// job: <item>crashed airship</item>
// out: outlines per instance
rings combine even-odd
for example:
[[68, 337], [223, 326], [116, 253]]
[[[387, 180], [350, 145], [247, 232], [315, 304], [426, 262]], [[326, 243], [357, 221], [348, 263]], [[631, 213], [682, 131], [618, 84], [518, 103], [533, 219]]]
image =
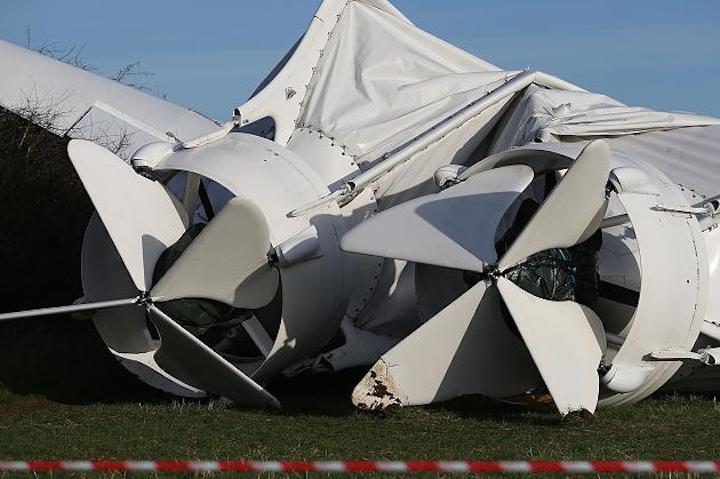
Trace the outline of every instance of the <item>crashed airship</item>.
[[[1, 315], [7, 321], [86, 310], [111, 353], [144, 382], [175, 395], [187, 397], [222, 396], [244, 405], [280, 406], [265, 385], [275, 375], [365, 367], [369, 371], [353, 391], [352, 402], [364, 409], [428, 404], [474, 393], [521, 404], [551, 400], [560, 414], [637, 402], [663, 387], [700, 391], [720, 387], [720, 374], [712, 367], [720, 358], [720, 308], [712, 291], [720, 291], [720, 200], [720, 119], [686, 113], [665, 113], [626, 105], [542, 72], [503, 70], [422, 31], [386, 0], [324, 0], [305, 33], [252, 95], [224, 124], [155, 97], [7, 43], [0, 43], [0, 99], [4, 108], [15, 110], [31, 88], [35, 98], [63, 98], [59, 132], [71, 139], [67, 152], [95, 207], [83, 244], [81, 269], [84, 297], [74, 305]], [[130, 154], [126, 159], [89, 140], [97, 130], [124, 133]]]

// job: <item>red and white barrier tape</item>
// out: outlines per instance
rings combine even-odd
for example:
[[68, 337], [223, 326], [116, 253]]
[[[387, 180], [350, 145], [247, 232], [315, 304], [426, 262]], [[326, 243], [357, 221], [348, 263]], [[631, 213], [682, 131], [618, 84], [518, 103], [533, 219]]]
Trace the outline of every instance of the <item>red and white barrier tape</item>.
[[646, 473], [670, 472], [685, 473], [720, 473], [720, 461], [191, 461], [53, 461], [0, 461], [0, 471], [124, 471], [189, 472], [322, 472], [345, 473], [368, 472], [408, 473], [431, 472], [464, 473], [546, 473], [550, 472], [565, 473]]

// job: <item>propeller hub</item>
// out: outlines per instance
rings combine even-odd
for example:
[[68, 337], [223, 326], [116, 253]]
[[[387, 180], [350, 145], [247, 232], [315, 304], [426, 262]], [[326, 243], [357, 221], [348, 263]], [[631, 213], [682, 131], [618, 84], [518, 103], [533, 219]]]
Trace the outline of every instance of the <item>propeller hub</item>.
[[496, 265], [489, 265], [487, 266], [486, 266], [483, 272], [490, 280], [495, 281], [503, 274]]
[[149, 292], [145, 291], [139, 291], [136, 305], [143, 307], [147, 309], [149, 309], [153, 302]]

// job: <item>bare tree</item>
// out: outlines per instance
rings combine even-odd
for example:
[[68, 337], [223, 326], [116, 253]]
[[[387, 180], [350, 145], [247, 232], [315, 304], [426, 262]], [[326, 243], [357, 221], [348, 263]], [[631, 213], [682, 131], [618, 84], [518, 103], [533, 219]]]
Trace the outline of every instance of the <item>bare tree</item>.
[[[52, 97], [40, 95], [35, 88], [31, 88], [25, 95], [21, 104], [12, 106], [11, 111], [47, 131], [57, 135], [85, 139], [97, 143], [125, 159], [133, 152], [128, 151], [132, 134], [124, 123], [111, 124], [106, 121], [83, 122], [66, 131], [59, 127], [62, 118], [69, 113], [62, 107], [70, 98], [70, 94]], [[31, 30], [28, 26], [26, 34], [26, 44], [27, 48], [77, 68], [99, 74], [99, 68], [87, 62], [82, 56], [87, 44], [65, 46], [58, 42], [34, 43]], [[156, 88], [148, 86], [147, 81], [153, 77], [154, 73], [143, 69], [141, 61], [135, 61], [120, 68], [109, 78], [129, 87], [165, 98], [166, 95], [159, 93]], [[21, 150], [31, 154], [37, 144], [33, 144]], [[28, 141], [27, 134], [21, 137], [21, 147]]]
[[[83, 53], [87, 46], [87, 42], [77, 45], [65, 46], [58, 42], [47, 42], [40, 44], [34, 44], [32, 38], [32, 33], [29, 26], [26, 31], [26, 48], [47, 56], [54, 59], [86, 71], [99, 73], [99, 68], [85, 61], [83, 57]], [[154, 77], [154, 73], [143, 69], [140, 61], [135, 61], [125, 65], [117, 70], [113, 75], [105, 75], [111, 79], [130, 87], [165, 98], [166, 96], [144, 82]]]
[[154, 76], [154, 73], [147, 71], [141, 69], [141, 61], [137, 61], [126, 65], [117, 71], [117, 73], [111, 78], [116, 81], [123, 84], [148, 93], [153, 93], [155, 92], [141, 81], [139, 82], [135, 80], [140, 79], [147, 79]]
[[81, 69], [87, 71], [95, 72], [99, 69], [95, 66], [84, 61], [82, 57], [83, 52], [87, 45], [87, 42], [80, 45], [75, 45], [68, 47], [63, 46], [57, 42], [47, 42], [40, 45], [34, 45], [32, 41], [31, 30], [29, 26], [26, 31], [26, 48], [37, 52], [54, 59]]

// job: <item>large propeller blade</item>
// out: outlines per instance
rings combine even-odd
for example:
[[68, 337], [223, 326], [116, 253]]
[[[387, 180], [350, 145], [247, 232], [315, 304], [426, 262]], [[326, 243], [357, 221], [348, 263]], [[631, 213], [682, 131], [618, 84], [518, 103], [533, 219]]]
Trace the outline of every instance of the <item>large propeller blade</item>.
[[531, 219], [497, 265], [501, 271], [538, 252], [554, 248], [566, 248], [585, 241], [597, 230], [603, 218], [607, 206], [606, 187], [610, 170], [611, 159], [609, 147], [604, 141], [598, 140], [589, 144], [578, 157], [559, 183]]
[[497, 260], [495, 245], [495, 233], [505, 212], [534, 178], [532, 169], [523, 165], [514, 165], [484, 172], [474, 176], [460, 184], [434, 195], [430, 195], [406, 202], [369, 219], [353, 229], [342, 238], [341, 247], [345, 251], [377, 256], [388, 257], [458, 269], [480, 271]]
[[244, 198], [237, 197], [230, 200], [227, 204], [190, 245], [152, 289], [149, 295], [157, 302], [168, 301], [181, 298], [202, 298], [214, 300], [245, 309], [256, 309], [267, 305], [275, 296], [279, 283], [279, 272], [269, 264], [267, 255], [271, 248], [268, 226], [264, 215], [254, 203]]
[[504, 301], [559, 411], [563, 416], [573, 411], [586, 410], [593, 413], [597, 405], [599, 390], [599, 384], [597, 372], [606, 344], [606, 340], [602, 323], [591, 309], [571, 301], [550, 301], [539, 298], [523, 290], [507, 279], [500, 277], [497, 282], [497, 286]]
[[139, 291], [147, 291], [152, 283], [153, 270], [159, 256], [185, 232], [185, 225], [182, 214], [163, 185], [138, 175], [125, 161], [103, 147], [85, 140], [70, 140], [68, 147], [69, 157], [92, 201], [135, 285]]
[[158, 330], [162, 339], [162, 346], [160, 350], [161, 357], [157, 358], [158, 362], [170, 362], [190, 377], [192, 383], [198, 385], [206, 391], [220, 395], [242, 404], [280, 408], [280, 403], [275, 397], [183, 328], [154, 305], [150, 305], [148, 310], [151, 318]]
[[522, 341], [509, 330], [503, 321], [497, 288], [481, 281], [385, 354], [380, 359], [354, 390], [352, 398], [355, 405], [364, 409], [384, 408], [394, 405], [417, 405], [455, 397], [460, 394], [477, 393], [500, 398], [522, 394], [539, 382], [538, 373]]

